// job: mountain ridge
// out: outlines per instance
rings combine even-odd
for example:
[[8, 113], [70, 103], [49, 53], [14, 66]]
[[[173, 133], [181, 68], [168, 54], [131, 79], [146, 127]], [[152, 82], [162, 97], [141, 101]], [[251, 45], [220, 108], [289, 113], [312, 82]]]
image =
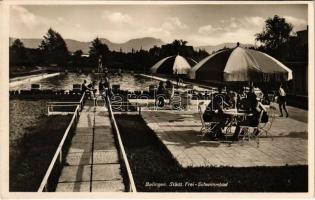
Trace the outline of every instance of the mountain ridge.
[[[154, 46], [161, 46], [165, 44], [162, 40], [157, 38], [151, 37], [145, 37], [132, 39], [122, 43], [118, 43], [112, 42], [105, 38], [98, 38], [108, 46], [110, 50], [115, 51], [131, 52], [133, 50], [138, 51], [141, 49], [148, 50]], [[82, 50], [84, 54], [88, 54], [90, 45], [91, 47], [91, 42], [85, 42], [72, 39], [64, 39], [67, 45], [70, 52], [74, 52], [78, 50]], [[216, 51], [225, 47], [232, 48], [236, 46], [236, 43], [223, 43], [216, 45], [209, 45], [197, 46], [193, 48], [196, 50], [206, 50], [210, 55], [214, 51]], [[30, 48], [38, 48], [42, 40], [37, 38], [19, 38], [24, 44], [25, 47]], [[255, 47], [255, 45], [249, 44], [241, 44], [239, 45], [246, 48], [251, 47]], [[10, 38], [10, 45], [16, 38]]]
[[[122, 43], [115, 43], [105, 38], [99, 38], [100, 40], [108, 46], [110, 50], [115, 51], [131, 52], [133, 48], [136, 51], [141, 49], [146, 50], [148, 50], [154, 46], [160, 46], [164, 44], [165, 44], [161, 39], [150, 37], [144, 37], [142, 38], [138, 38], [132, 39]], [[64, 39], [70, 52], [74, 52], [78, 50], [82, 50], [84, 54], [88, 54], [89, 50], [90, 45], [91, 47], [91, 42], [84, 42], [72, 39]], [[23, 43], [25, 47], [30, 48], [38, 48], [38, 47], [43, 39], [33, 38], [19, 38]], [[11, 45], [13, 41], [18, 38], [10, 38], [10, 45]]]

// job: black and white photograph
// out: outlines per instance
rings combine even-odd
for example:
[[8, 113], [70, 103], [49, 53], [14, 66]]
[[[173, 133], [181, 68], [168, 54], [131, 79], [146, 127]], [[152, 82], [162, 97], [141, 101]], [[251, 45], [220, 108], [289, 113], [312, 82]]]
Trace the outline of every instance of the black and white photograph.
[[3, 1], [3, 32], [1, 57], [5, 58], [1, 83], [3, 98], [9, 106], [1, 114], [3, 129], [1, 143], [5, 160], [1, 165], [8, 194], [44, 194], [48, 192], [62, 196], [67, 193], [89, 195], [106, 193], [111, 194], [188, 194], [230, 194], [230, 198], [239, 193], [288, 194], [310, 197], [314, 194], [314, 103], [314, 20], [313, 1], [254, 2], [250, 1], [215, 2], [207, 1], [110, 1]]

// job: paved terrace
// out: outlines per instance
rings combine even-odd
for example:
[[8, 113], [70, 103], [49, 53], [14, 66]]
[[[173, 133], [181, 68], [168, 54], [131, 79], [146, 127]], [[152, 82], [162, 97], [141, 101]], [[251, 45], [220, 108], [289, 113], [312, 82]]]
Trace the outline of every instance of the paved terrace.
[[81, 112], [78, 124], [70, 146], [70, 150], [66, 156], [66, 163], [62, 170], [58, 183], [56, 191], [61, 192], [116, 192], [125, 190], [119, 162], [117, 149], [114, 140], [108, 110], [104, 107], [100, 107], [98, 106], [94, 108], [91, 101], [88, 101]]
[[237, 167], [266, 166], [303, 165], [307, 165], [308, 136], [307, 127], [307, 111], [288, 106], [288, 110], [290, 114], [290, 118], [276, 118], [270, 131], [273, 136], [273, 141], [269, 135], [260, 137], [260, 144], [258, 149], [255, 140], [245, 141], [243, 146], [236, 142], [229, 146], [228, 144], [215, 141], [210, 141], [206, 138], [200, 135], [201, 122], [199, 115], [196, 110], [192, 108], [187, 111], [160, 110], [156, 111], [143, 111], [142, 115], [148, 126], [152, 129], [182, 167], [230, 166]]

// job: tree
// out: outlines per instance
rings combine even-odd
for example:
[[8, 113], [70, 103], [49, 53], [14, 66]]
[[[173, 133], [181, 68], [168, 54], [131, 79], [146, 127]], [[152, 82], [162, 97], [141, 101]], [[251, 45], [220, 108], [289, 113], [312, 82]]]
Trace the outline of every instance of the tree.
[[45, 58], [46, 64], [56, 64], [59, 66], [63, 67], [67, 65], [69, 57], [69, 52], [66, 44], [64, 40], [61, 35], [57, 32], [50, 28], [41, 43], [39, 47], [42, 51]]
[[12, 44], [10, 47], [10, 65], [16, 66], [20, 66], [25, 65], [26, 61], [27, 63], [26, 51], [26, 47], [25, 49], [24, 45], [20, 39], [16, 39]]
[[82, 65], [82, 60], [81, 58], [83, 54], [82, 50], [78, 50], [74, 52], [72, 58], [72, 60], [74, 67], [81, 67]]
[[108, 56], [109, 50], [109, 49], [107, 45], [103, 43], [102, 42], [98, 37], [92, 41], [89, 52], [89, 58], [90, 56], [91, 63], [93, 67], [98, 67], [98, 63], [100, 57], [103, 64], [104, 62], [105, 64], [106, 58], [107, 54]]
[[276, 15], [272, 18], [268, 18], [265, 22], [265, 26], [263, 32], [256, 34], [256, 41], [258, 41], [264, 44], [265, 48], [266, 48], [273, 51], [279, 49], [282, 45], [288, 41], [291, 32], [293, 28], [291, 24], [286, 22], [285, 18], [282, 18]]

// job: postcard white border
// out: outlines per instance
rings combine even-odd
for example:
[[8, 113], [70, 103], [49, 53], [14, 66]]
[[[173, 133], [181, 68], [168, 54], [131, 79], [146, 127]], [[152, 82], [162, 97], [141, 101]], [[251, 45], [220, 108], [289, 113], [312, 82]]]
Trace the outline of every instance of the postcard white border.
[[[1, 90], [0, 99], [1, 104], [0, 109], [1, 158], [1, 198], [17, 199], [22, 198], [73, 198], [112, 198], [153, 199], [151, 198], [159, 199], [163, 198], [174, 199], [200, 198], [204, 199], [213, 198], [227, 199], [234, 198], [251, 198], [260, 199], [271, 198], [275, 199], [292, 198], [309, 198], [314, 197], [314, 2], [312, 1], [70, 1], [57, 0], [53, 1], [35, 0], [31, 1], [25, 0], [5, 0], [0, 3], [0, 21], [1, 19], [0, 30], [1, 37], [0, 46], [0, 86]], [[235, 4], [308, 4], [309, 44], [309, 56], [308, 79], [309, 100], [308, 121], [308, 139], [309, 183], [309, 193], [199, 193], [195, 192], [191, 193], [53, 193], [19, 192], [9, 192], [8, 188], [9, 178], [9, 166], [8, 162], [9, 158], [9, 115], [9, 66], [8, 56], [9, 42], [9, 6], [16, 5], [109, 5], [107, 4], [128, 5], [168, 5], [201, 4], [210, 5]]]

